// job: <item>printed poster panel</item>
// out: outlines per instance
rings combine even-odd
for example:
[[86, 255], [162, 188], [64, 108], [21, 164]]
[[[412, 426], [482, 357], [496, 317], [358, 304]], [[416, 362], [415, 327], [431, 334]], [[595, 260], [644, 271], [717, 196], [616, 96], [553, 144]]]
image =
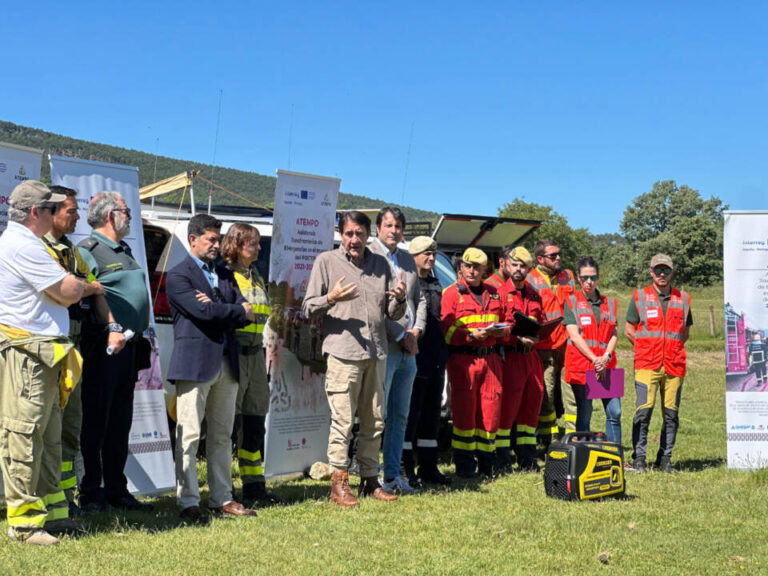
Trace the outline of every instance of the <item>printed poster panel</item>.
[[768, 376], [765, 370], [768, 356], [768, 211], [726, 211], [724, 235], [724, 279], [725, 327], [727, 457], [729, 468], [752, 469], [768, 466]]
[[[150, 327], [144, 335], [152, 344], [151, 365], [149, 369], [141, 371], [135, 388], [133, 420], [129, 438], [129, 455], [125, 471], [130, 492], [142, 494], [154, 494], [175, 489], [175, 476], [163, 389], [154, 318], [150, 319]], [[90, 235], [91, 230], [87, 223], [87, 209], [92, 197], [104, 190], [116, 191], [123, 195], [127, 207], [132, 211], [131, 231], [125, 240], [131, 248], [133, 255], [146, 272], [147, 268], [139, 198], [138, 169], [134, 167], [49, 155], [52, 184], [70, 187], [78, 191], [77, 199], [81, 217], [75, 231], [70, 237], [76, 243]]]
[[39, 180], [41, 168], [42, 150], [24, 147], [6, 143], [0, 143], [0, 233], [7, 227], [8, 198], [15, 187], [21, 182], [28, 179]]
[[265, 475], [272, 476], [303, 471], [317, 461], [327, 461], [327, 445], [330, 422], [330, 412], [324, 390], [324, 375], [325, 365], [321, 350], [322, 336], [319, 323], [303, 318], [301, 308], [312, 266], [318, 254], [333, 247], [335, 213], [340, 183], [339, 179], [277, 170], [269, 286], [271, 314], [266, 333], [268, 367], [271, 377], [271, 398], [267, 424]]

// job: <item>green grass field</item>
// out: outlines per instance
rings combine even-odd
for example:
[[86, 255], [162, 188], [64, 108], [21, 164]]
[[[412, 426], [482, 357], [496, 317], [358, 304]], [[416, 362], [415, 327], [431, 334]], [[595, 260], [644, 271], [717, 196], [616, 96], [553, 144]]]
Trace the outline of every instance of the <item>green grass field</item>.
[[[180, 527], [173, 497], [159, 498], [155, 514], [97, 515], [88, 519], [88, 533], [75, 537], [66, 537], [56, 549], [32, 549], [0, 538], [0, 574], [19, 575], [48, 574], [65, 575], [158, 574], [187, 575], [222, 574], [365, 574], [380, 575], [409, 574], [543, 574], [746, 574], [763, 572], [768, 561], [768, 541], [763, 530], [768, 492], [768, 471], [750, 472], [729, 471], [725, 467], [724, 373], [721, 332], [719, 351], [692, 351], [681, 407], [681, 426], [674, 458], [677, 475], [656, 472], [627, 476], [627, 497], [597, 502], [569, 503], [546, 498], [541, 475], [515, 474], [490, 482], [457, 482], [448, 490], [429, 491], [388, 504], [365, 500], [358, 510], [339, 510], [327, 501], [329, 483], [300, 480], [272, 486], [290, 505], [263, 510], [256, 519], [216, 520], [207, 528]], [[634, 391], [629, 385], [623, 403], [624, 448], [629, 453]], [[656, 454], [660, 421], [657, 409], [652, 423], [649, 455]], [[692, 349], [709, 337], [707, 316], [704, 334], [694, 332]], [[631, 377], [631, 358], [628, 352], [620, 352], [620, 363]], [[603, 429], [602, 410], [596, 405], [592, 429]], [[699, 324], [700, 306], [693, 310]]]

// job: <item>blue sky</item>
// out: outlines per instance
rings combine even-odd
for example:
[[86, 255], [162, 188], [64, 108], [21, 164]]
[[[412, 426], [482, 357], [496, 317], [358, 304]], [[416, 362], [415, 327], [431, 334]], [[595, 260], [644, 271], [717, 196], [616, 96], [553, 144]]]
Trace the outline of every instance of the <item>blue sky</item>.
[[219, 91], [223, 94], [216, 164], [271, 175], [279, 168], [340, 177], [343, 191], [440, 212], [490, 214], [515, 197], [555, 207], [574, 226], [584, 226], [594, 233], [617, 232], [624, 208], [658, 180], [672, 179], [698, 189], [704, 197], [718, 196], [733, 209], [765, 209], [768, 165], [768, 4], [695, 2], [661, 3], [573, 2], [421, 3], [299, 2], [220, 2], [136, 2], [129, 4], [36, 2], [4, 10], [1, 38], [5, 79], [0, 94], [0, 119], [80, 138], [203, 163], [213, 162]]

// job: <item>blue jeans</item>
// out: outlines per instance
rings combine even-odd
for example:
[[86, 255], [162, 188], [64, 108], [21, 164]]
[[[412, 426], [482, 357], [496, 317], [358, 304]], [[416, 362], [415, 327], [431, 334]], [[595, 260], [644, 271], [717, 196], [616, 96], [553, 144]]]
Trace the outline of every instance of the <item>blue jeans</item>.
[[[606, 437], [608, 441], [621, 444], [621, 398], [602, 399], [606, 417]], [[577, 409], [576, 428], [577, 431], [589, 431], [593, 407], [592, 406], [592, 400], [586, 398], [586, 386], [580, 385], [571, 385], [576, 402]]]
[[408, 354], [401, 349], [388, 355], [385, 385], [385, 427], [383, 437], [383, 447], [384, 479], [392, 479], [400, 474], [402, 452], [414, 379], [417, 372], [417, 368], [415, 356]]

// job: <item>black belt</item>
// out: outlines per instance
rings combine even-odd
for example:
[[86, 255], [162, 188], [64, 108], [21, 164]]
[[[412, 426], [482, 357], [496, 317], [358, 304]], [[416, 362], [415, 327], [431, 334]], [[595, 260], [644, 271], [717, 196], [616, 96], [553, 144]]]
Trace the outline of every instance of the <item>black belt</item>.
[[524, 353], [522, 354], [529, 353], [533, 348], [529, 348], [519, 342], [515, 345], [505, 345], [504, 348], [505, 352], [509, 352]]
[[454, 354], [465, 354], [483, 357], [493, 354], [498, 354], [500, 347], [498, 346], [483, 347], [465, 346], [449, 346], [448, 349], [449, 353]]

